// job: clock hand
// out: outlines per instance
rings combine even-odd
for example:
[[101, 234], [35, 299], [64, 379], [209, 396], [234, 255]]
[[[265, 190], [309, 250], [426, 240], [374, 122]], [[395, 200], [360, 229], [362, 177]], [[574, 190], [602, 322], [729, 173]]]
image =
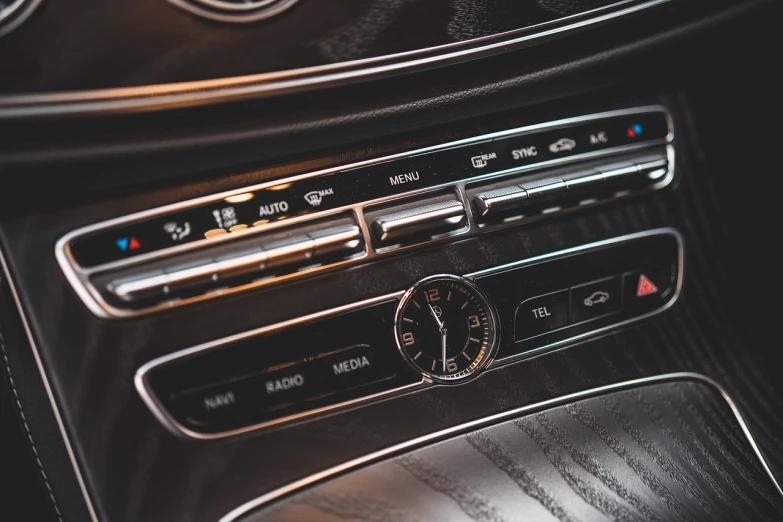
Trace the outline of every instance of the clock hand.
[[430, 310], [433, 317], [436, 321], [438, 325], [441, 336], [442, 355], [443, 365], [443, 372], [446, 373], [447, 339], [447, 333], [446, 329], [445, 324], [437, 315], [432, 305], [429, 305]]
[[442, 352], [443, 370], [444, 374], [446, 372], [446, 368], [447, 346], [447, 331], [444, 325], [441, 329]]
[[430, 310], [433, 317], [436, 321], [440, 330], [444, 329], [444, 324], [441, 320], [437, 315], [432, 305], [428, 305]]

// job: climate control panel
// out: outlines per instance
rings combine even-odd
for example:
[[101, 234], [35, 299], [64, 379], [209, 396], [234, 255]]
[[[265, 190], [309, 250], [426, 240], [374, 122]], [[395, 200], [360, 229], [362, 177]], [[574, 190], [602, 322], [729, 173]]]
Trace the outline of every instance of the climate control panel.
[[461, 384], [479, 376], [482, 372], [659, 313], [675, 303], [683, 278], [683, 245], [679, 234], [673, 229], [661, 229], [599, 242], [469, 274], [436, 274], [413, 284], [407, 290], [263, 328], [168, 355], [145, 364], [136, 374], [136, 387], [151, 410], [174, 434], [211, 439], [263, 428], [429, 386]]
[[134, 316], [365, 262], [383, 256], [532, 222], [664, 188], [674, 180], [673, 123], [666, 109], [658, 105], [589, 115], [497, 132], [382, 158], [301, 175], [138, 213], [76, 230], [62, 238], [56, 245], [57, 260], [72, 286], [90, 310], [103, 318]]

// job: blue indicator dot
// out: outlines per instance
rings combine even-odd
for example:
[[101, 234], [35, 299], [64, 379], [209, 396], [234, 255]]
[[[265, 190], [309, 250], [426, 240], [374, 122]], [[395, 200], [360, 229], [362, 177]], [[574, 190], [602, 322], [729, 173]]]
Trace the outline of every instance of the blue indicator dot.
[[116, 240], [116, 244], [120, 250], [125, 251], [126, 251], [129, 245], [129, 238], [125, 237], [127, 238], [121, 238]]
[[637, 136], [642, 134], [643, 130], [643, 129], [642, 125], [638, 124], [634, 124], [632, 127], [634, 131], [634, 132]]

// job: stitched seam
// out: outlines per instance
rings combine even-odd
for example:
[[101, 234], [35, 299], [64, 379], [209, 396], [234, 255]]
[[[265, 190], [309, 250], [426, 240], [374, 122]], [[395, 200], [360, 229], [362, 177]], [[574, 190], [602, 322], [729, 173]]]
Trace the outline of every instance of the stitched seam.
[[2, 323], [0, 323], [0, 349], [2, 353], [9, 382], [23, 426], [31, 447], [41, 476], [59, 522], [63, 522], [60, 510], [37, 450], [23, 410], [11, 371], [10, 364], [5, 347], [2, 329]]

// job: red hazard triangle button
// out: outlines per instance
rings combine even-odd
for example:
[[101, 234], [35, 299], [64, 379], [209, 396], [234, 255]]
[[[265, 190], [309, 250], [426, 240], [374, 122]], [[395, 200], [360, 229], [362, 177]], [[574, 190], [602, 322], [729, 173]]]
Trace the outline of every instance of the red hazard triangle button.
[[640, 274], [636, 295], [637, 297], [641, 297], [657, 293], [658, 289], [656, 285], [646, 276], [644, 274]]

